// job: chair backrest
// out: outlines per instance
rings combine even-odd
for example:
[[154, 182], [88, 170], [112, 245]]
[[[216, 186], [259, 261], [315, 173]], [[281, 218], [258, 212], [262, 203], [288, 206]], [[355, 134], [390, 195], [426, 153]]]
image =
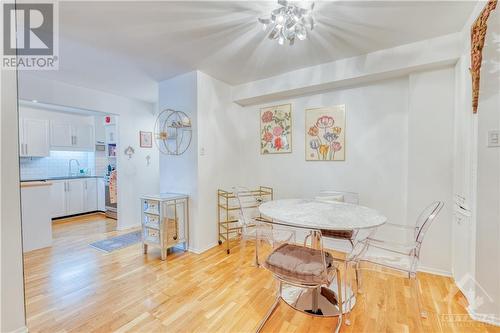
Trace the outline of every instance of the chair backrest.
[[341, 191], [337, 191], [325, 190], [326, 191], [322, 191], [314, 198], [317, 200], [327, 202], [343, 202], [355, 204], [359, 204], [359, 193]]
[[238, 204], [238, 208], [240, 223], [243, 227], [249, 226], [254, 222], [254, 218], [260, 216], [258, 208], [263, 201], [263, 198], [259, 195], [258, 195], [253, 191], [248, 188], [244, 187], [233, 187], [233, 192], [237, 200]]
[[417, 250], [416, 255], [418, 256], [422, 242], [427, 231], [430, 227], [432, 223], [436, 218], [443, 207], [444, 203], [440, 201], [436, 201], [427, 206], [421, 213], [418, 218], [415, 225], [415, 239], [417, 246]]

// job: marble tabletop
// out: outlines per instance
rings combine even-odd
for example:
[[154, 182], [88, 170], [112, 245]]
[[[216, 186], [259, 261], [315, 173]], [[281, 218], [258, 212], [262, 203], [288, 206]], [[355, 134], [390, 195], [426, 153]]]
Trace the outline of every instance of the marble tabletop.
[[386, 222], [387, 218], [377, 211], [370, 208], [358, 205], [340, 202], [336, 203], [329, 203], [308, 199], [280, 199], [266, 202], [259, 206], [260, 213], [266, 217], [270, 218], [292, 227], [299, 227], [315, 229], [338, 230], [353, 230], [378, 227]]

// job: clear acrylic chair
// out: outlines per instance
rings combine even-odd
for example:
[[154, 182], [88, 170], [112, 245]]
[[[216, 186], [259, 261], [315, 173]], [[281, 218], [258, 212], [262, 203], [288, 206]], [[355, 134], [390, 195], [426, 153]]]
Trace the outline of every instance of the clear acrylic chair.
[[[387, 223], [380, 228], [375, 235], [369, 237], [365, 240], [366, 246], [360, 254], [355, 260], [357, 262], [367, 262], [384, 267], [393, 269], [408, 274], [408, 277], [411, 281], [417, 301], [418, 308], [421, 317], [426, 318], [427, 314], [422, 305], [420, 297], [419, 284], [416, 274], [418, 267], [421, 247], [426, 233], [444, 205], [442, 201], [436, 201], [426, 207], [419, 216], [414, 226], [409, 226]], [[389, 233], [391, 240], [385, 239], [379, 236], [382, 233]], [[400, 242], [391, 241], [397, 237], [404, 240]]]
[[[352, 308], [352, 299], [354, 296], [354, 291], [349, 294], [348, 287], [348, 283], [349, 267], [355, 264], [355, 262], [351, 260], [351, 254], [356, 246], [358, 233], [354, 230], [321, 230], [323, 237], [335, 240], [332, 248], [337, 251], [345, 254], [345, 259], [340, 260], [344, 263], [344, 294], [348, 309]], [[339, 202], [343, 202], [358, 205], [359, 203], [359, 194], [354, 192], [327, 190], [323, 190], [315, 198], [315, 200], [334, 204]], [[356, 289], [358, 289], [359, 281], [359, 272], [357, 268], [355, 273], [356, 283]], [[350, 310], [347, 310], [346, 325], [350, 325]]]
[[[270, 238], [264, 239], [271, 244], [272, 249], [262, 266], [271, 272], [277, 281], [278, 285], [275, 301], [263, 319], [258, 327], [257, 332], [261, 331], [267, 321], [271, 316], [282, 299], [296, 310], [315, 316], [339, 317], [334, 332], [339, 332], [342, 324], [342, 299], [341, 276], [338, 266], [334, 263], [332, 255], [323, 249], [321, 231], [301, 228], [309, 233], [311, 241], [309, 246], [305, 245], [299, 245], [294, 242], [277, 242]], [[336, 290], [335, 292], [328, 288], [335, 278], [337, 278]], [[268, 237], [268, 233], [260, 234], [258, 236], [264, 235]], [[271, 237], [278, 234], [274, 233]], [[275, 224], [280, 222], [273, 222]]]
[[272, 224], [262, 223], [267, 221], [261, 216], [258, 207], [265, 202], [265, 199], [248, 188], [239, 186], [240, 187], [233, 187], [233, 192], [237, 200], [239, 206], [238, 213], [238, 221], [237, 226], [241, 228], [241, 236], [244, 243], [250, 239], [255, 240], [255, 264], [259, 267], [259, 253], [258, 240], [266, 240], [274, 242], [278, 245], [284, 242], [295, 241], [295, 233], [290, 230], [278, 230], [271, 225]]

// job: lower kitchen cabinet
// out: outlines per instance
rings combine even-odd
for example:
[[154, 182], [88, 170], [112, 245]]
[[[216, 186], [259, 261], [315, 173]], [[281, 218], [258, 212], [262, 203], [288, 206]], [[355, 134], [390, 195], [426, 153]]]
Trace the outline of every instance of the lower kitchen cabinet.
[[67, 180], [67, 187], [66, 198], [67, 208], [66, 215], [70, 215], [79, 214], [85, 212], [85, 204], [86, 194], [84, 188], [85, 179], [76, 179], [72, 180]]
[[53, 185], [51, 188], [50, 195], [51, 217], [53, 218], [84, 213], [98, 210], [97, 178], [82, 178], [80, 179], [73, 179], [53, 181]]
[[59, 217], [67, 215], [66, 210], [66, 182], [64, 179], [59, 181], [53, 181], [50, 190], [50, 198], [51, 216], [52, 218]]
[[97, 178], [97, 210], [100, 211], [104, 212], [106, 211], [105, 202], [105, 187], [106, 183], [104, 178]]
[[85, 196], [84, 201], [84, 211], [88, 212], [90, 211], [94, 211], [98, 210], [97, 199], [98, 201], [97, 186], [97, 181], [96, 177], [91, 179], [84, 179], [84, 192]]

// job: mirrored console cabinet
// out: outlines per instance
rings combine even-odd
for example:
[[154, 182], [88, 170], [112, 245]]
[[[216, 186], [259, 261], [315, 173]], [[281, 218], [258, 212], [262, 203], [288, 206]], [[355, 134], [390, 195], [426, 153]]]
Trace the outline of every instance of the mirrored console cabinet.
[[161, 259], [165, 261], [167, 254], [167, 250], [182, 243], [184, 251], [188, 250], [189, 240], [189, 199], [187, 195], [172, 193], [163, 193], [158, 195], [149, 195], [141, 197], [141, 214], [142, 236], [144, 254], [148, 253], [148, 247], [155, 247], [161, 249]]

